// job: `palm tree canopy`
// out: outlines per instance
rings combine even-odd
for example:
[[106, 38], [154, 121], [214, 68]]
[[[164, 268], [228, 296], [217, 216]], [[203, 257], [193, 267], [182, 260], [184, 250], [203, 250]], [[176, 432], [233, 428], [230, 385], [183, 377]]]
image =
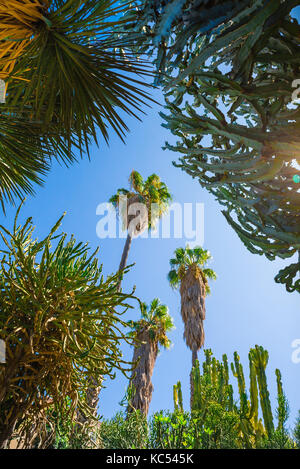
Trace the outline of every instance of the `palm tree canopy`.
[[175, 257], [170, 260], [170, 265], [171, 269], [168, 274], [168, 279], [172, 288], [177, 289], [180, 285], [183, 278], [189, 269], [189, 268], [193, 266], [199, 269], [205, 284], [206, 293], [210, 293], [210, 288], [207, 279], [216, 280], [216, 273], [211, 269], [206, 267], [207, 263], [212, 259], [210, 252], [200, 247], [191, 248], [188, 246], [185, 248], [177, 248], [175, 251]]
[[[127, 213], [124, 212], [124, 209], [128, 210], [128, 206], [131, 200], [135, 202], [138, 201], [141, 203], [145, 204], [148, 211], [148, 230], [154, 227], [157, 220], [167, 211], [172, 198], [168, 188], [164, 182], [162, 182], [159, 176], [155, 174], [150, 175], [145, 181], [139, 172], [133, 170], [130, 175], [129, 180], [130, 189], [122, 188], [118, 189], [116, 194], [112, 196], [109, 200], [119, 211], [119, 214], [122, 219], [124, 225], [127, 218]], [[128, 204], [119, 204], [122, 197], [126, 197]], [[124, 228], [128, 228], [125, 225]]]
[[128, 333], [129, 337], [136, 338], [143, 332], [148, 331], [150, 339], [165, 348], [169, 348], [171, 344], [171, 340], [167, 337], [167, 333], [174, 328], [173, 320], [168, 311], [168, 307], [160, 302], [159, 298], [154, 298], [149, 306], [145, 303], [140, 303], [141, 318], [137, 321], [130, 320], [127, 324], [133, 329]]
[[[2, 167], [0, 181], [0, 200], [13, 202], [16, 196], [21, 198], [32, 191], [33, 184], [42, 182], [41, 178], [47, 171], [53, 157], [67, 163], [75, 161], [71, 148], [76, 147], [81, 154], [88, 149], [89, 143], [93, 140], [97, 142], [97, 130], [108, 142], [110, 127], [123, 139], [128, 128], [121, 114], [138, 117], [143, 104], [149, 97], [145, 90], [146, 83], [140, 78], [148, 74], [148, 67], [129, 50], [132, 35], [124, 33], [122, 37], [114, 35], [115, 28], [124, 28], [130, 20], [122, 16], [129, 7], [121, 6], [117, 0], [34, 0], [12, 0], [0, 3], [0, 79], [5, 81], [6, 89], [5, 103], [0, 104], [1, 117], [0, 126], [1, 139], [0, 150], [0, 163]], [[24, 148], [24, 152], [18, 150], [19, 146]]]

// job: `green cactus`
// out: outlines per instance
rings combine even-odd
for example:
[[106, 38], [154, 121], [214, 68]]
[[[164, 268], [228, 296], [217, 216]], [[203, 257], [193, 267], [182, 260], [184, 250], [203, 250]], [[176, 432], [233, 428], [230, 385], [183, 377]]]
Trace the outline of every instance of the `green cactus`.
[[173, 387], [173, 393], [174, 411], [177, 412], [183, 412], [183, 399], [182, 394], [181, 383], [179, 380]]
[[[249, 392], [247, 392], [244, 373], [238, 352], [234, 353], [231, 371], [238, 384], [239, 396], [239, 402], [235, 404], [233, 387], [230, 381], [227, 355], [223, 355], [221, 363], [213, 356], [211, 350], [204, 350], [205, 358], [203, 365], [203, 373], [201, 374], [198, 361], [192, 371], [192, 375], [194, 382], [194, 401], [192, 411], [195, 415], [201, 415], [204, 420], [208, 409], [213, 403], [217, 403], [227, 412], [232, 412], [238, 416], [238, 429], [243, 447], [247, 448], [260, 447], [265, 438], [270, 437], [274, 431], [273, 417], [265, 370], [268, 363], [268, 352], [261, 347], [257, 346], [249, 351], [249, 375], [250, 381]], [[283, 423], [279, 424], [283, 427], [287, 412], [287, 404], [284, 396], [280, 371], [276, 370], [278, 397], [278, 404], [277, 414]], [[178, 396], [181, 389], [179, 381], [174, 387], [174, 410], [183, 409], [182, 396], [180, 406]], [[261, 409], [263, 420], [258, 416]]]
[[263, 347], [256, 345], [255, 348], [250, 350], [249, 357], [252, 362], [255, 369], [259, 389], [260, 397], [260, 401], [264, 422], [265, 427], [268, 435], [270, 436], [274, 430], [274, 425], [270, 397], [267, 384], [267, 380], [265, 371], [268, 363], [269, 356], [267, 351], [263, 349]]

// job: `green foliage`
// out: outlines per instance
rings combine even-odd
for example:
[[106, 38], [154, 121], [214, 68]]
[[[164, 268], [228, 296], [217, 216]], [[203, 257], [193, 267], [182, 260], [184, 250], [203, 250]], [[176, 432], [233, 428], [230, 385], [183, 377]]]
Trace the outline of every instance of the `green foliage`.
[[[123, 140], [128, 128], [121, 114], [138, 117], [145, 101], [149, 101], [149, 96], [145, 91], [146, 83], [140, 78], [149, 74], [148, 66], [128, 50], [132, 44], [131, 35], [123, 31], [128, 21], [121, 16], [129, 7], [120, 6], [118, 0], [91, 0], [84, 2], [78, 0], [14, 1], [2, 2], [0, 14], [1, 29], [0, 34], [0, 77], [6, 81], [6, 102], [1, 105], [1, 139], [0, 154], [1, 160], [0, 199], [3, 203], [33, 191], [33, 183], [40, 183], [42, 177], [48, 170], [53, 157], [68, 164], [74, 161], [73, 146], [82, 153], [88, 150], [89, 143], [93, 140], [98, 144], [97, 131], [101, 133], [105, 141], [108, 141], [110, 127]], [[117, 26], [125, 33], [117, 38], [112, 35]]]
[[[294, 432], [294, 441], [289, 434], [286, 425], [289, 414], [288, 403], [284, 394], [279, 370], [276, 371], [278, 393], [277, 398], [278, 405], [274, 418], [270, 406], [265, 373], [268, 356], [265, 350], [257, 346], [249, 352], [249, 396], [243, 370], [238, 354], [234, 353], [234, 361], [231, 365], [233, 375], [237, 380], [239, 395], [239, 400], [234, 399], [233, 385], [229, 376], [229, 368], [227, 356], [223, 354], [222, 361], [217, 360], [212, 354], [211, 350], [205, 350], [205, 358], [201, 373], [198, 361], [193, 369], [194, 395], [193, 407], [191, 412], [184, 411], [182, 399], [181, 383], [179, 381], [173, 388], [174, 412], [162, 411], [155, 413], [148, 421], [141, 419], [139, 412], [134, 412], [126, 417], [120, 412], [114, 419], [106, 420], [101, 424], [100, 433], [105, 448], [131, 448], [134, 441], [134, 448], [147, 449], [294, 449], [299, 442], [299, 417]], [[276, 416], [277, 426], [270, 428], [270, 421], [274, 421]], [[264, 423], [259, 416], [262, 410]], [[268, 411], [272, 415], [265, 415]]]
[[131, 413], [127, 417], [121, 412], [117, 413], [112, 419], [102, 421], [100, 428], [100, 436], [103, 449], [130, 449], [147, 448], [147, 418], [139, 411], [131, 412]]
[[206, 289], [206, 293], [210, 293], [210, 288], [207, 280], [208, 278], [214, 280], [216, 279], [216, 273], [211, 269], [205, 267], [208, 262], [212, 259], [210, 252], [200, 247], [196, 247], [192, 249], [188, 246], [185, 248], [177, 248], [174, 253], [175, 257], [170, 260], [170, 265], [171, 269], [168, 274], [168, 279], [171, 286], [175, 289], [179, 287], [181, 280], [184, 276], [188, 269], [192, 266], [196, 266], [200, 271], [204, 281]]
[[[172, 197], [165, 183], [161, 181], [159, 176], [155, 174], [150, 175], [145, 181], [137, 171], [132, 171], [129, 178], [130, 190], [122, 188], [118, 189], [117, 193], [108, 200], [118, 209], [123, 222], [124, 229], [127, 229], [128, 215], [127, 213], [128, 209], [128, 204], [132, 198], [137, 198], [138, 202], [145, 204], [148, 211], [148, 229], [154, 228], [156, 222], [168, 209], [169, 205], [172, 201]], [[122, 203], [124, 197], [126, 198], [126, 202]]]
[[[253, 253], [264, 255], [271, 260], [277, 257], [288, 258], [294, 255], [300, 248], [299, 217], [300, 200], [297, 185], [293, 180], [295, 159], [299, 164], [299, 102], [292, 102], [293, 82], [298, 77], [299, 63], [299, 23], [289, 15], [297, 1], [229, 1], [209, 3], [193, 0], [179, 3], [175, 1], [166, 3], [135, 1], [139, 17], [132, 29], [144, 35], [144, 42], [137, 41], [136, 48], [152, 57], [157, 71], [157, 81], [164, 86], [167, 112], [161, 113], [165, 125], [178, 139], [176, 145], [165, 144], [167, 148], [179, 153], [183, 156], [174, 164], [189, 174], [212, 193], [224, 208], [223, 213], [229, 223], [249, 250]], [[292, 264], [280, 271], [275, 278], [276, 282], [285, 284], [288, 291], [300, 291], [300, 281], [297, 277], [300, 267], [300, 262]]]
[[300, 409], [298, 415], [296, 422], [294, 432], [294, 436], [296, 444], [298, 449], [300, 449]]
[[[236, 417], [235, 426], [236, 433], [235, 446], [241, 448], [293, 448], [294, 444], [287, 430], [286, 425], [289, 414], [288, 402], [283, 392], [280, 372], [276, 369], [277, 385], [277, 396], [278, 406], [276, 410], [277, 428], [274, 428], [274, 419], [272, 411], [266, 377], [266, 369], [268, 361], [268, 352], [261, 347], [257, 346], [249, 351], [250, 390], [248, 395], [244, 373], [238, 354], [234, 352], [234, 362], [230, 364], [233, 375], [237, 380], [239, 396], [239, 403], [233, 400], [233, 388], [229, 380], [227, 356], [224, 354], [222, 363], [215, 359], [209, 349], [205, 351], [205, 361], [203, 365], [203, 374], [201, 375], [198, 363], [193, 369], [194, 395], [192, 414], [202, 415], [205, 422], [208, 409], [217, 403], [226, 415], [226, 419], [230, 415]], [[218, 430], [210, 423], [209, 427], [213, 430], [212, 435], [218, 434]], [[263, 424], [260, 417], [260, 410], [263, 416]], [[216, 411], [219, 407], [213, 407]]]
[[162, 304], [158, 298], [156, 298], [148, 305], [145, 303], [140, 303], [141, 319], [137, 321], [131, 320], [127, 322], [128, 326], [132, 329], [127, 335], [135, 340], [141, 332], [146, 330], [149, 331], [149, 337], [160, 345], [166, 348], [170, 348], [171, 342], [167, 335], [167, 333], [174, 328], [173, 320], [171, 316], [169, 315], [167, 306]]
[[117, 289], [118, 274], [104, 279], [94, 252], [90, 254], [88, 245], [76, 241], [72, 236], [68, 241], [64, 233], [56, 234], [62, 219], [61, 217], [45, 238], [39, 241], [33, 238], [34, 227], [30, 218], [22, 225], [18, 223], [17, 213], [12, 231], [0, 225], [0, 232], [3, 243], [0, 274], [0, 337], [6, 344], [6, 363], [0, 366], [0, 446], [6, 438], [6, 432], [17, 425], [19, 436], [29, 437], [32, 427], [37, 424], [37, 435], [41, 425], [44, 429], [49, 423], [49, 411], [61, 416], [73, 418], [75, 408], [90, 416], [91, 411], [85, 403], [84, 397], [91, 377], [114, 376], [115, 369], [119, 369], [125, 374], [131, 370], [132, 365], [123, 360], [120, 346], [123, 341], [132, 343], [120, 329], [127, 325], [120, 316], [130, 307], [127, 301], [133, 298], [132, 294], [119, 293]]
[[197, 413], [179, 412], [170, 413], [168, 412], [161, 412], [154, 415], [150, 425], [150, 430], [149, 443], [151, 448], [170, 449], [216, 449], [237, 448], [238, 432], [236, 426], [238, 419], [234, 413], [225, 411], [220, 404], [213, 402], [207, 407], [205, 416]]

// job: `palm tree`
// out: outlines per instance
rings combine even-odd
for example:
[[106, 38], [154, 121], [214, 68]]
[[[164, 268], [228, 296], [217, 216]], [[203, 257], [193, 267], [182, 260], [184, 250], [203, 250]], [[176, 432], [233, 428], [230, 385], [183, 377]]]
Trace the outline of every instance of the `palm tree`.
[[[120, 275], [117, 286], [117, 291], [120, 291], [121, 285], [122, 275], [126, 266], [131, 243], [133, 237], [139, 234], [147, 228], [149, 229], [155, 225], [155, 221], [165, 213], [171, 200], [171, 196], [166, 185], [160, 179], [156, 174], [153, 174], [144, 181], [141, 175], [136, 171], [132, 171], [129, 178], [130, 186], [130, 190], [122, 188], [118, 190], [116, 194], [109, 199], [112, 204], [118, 208], [119, 214], [123, 222], [123, 227], [127, 229], [128, 233], [123, 252], [119, 268]], [[93, 410], [93, 414], [96, 415], [99, 396], [102, 386], [102, 378], [101, 377], [91, 377], [90, 384], [86, 398], [88, 406]], [[141, 213], [140, 221], [134, 229], [130, 229], [130, 224], [136, 215], [130, 215], [129, 210], [130, 206], [135, 203], [142, 203], [147, 209], [147, 214]], [[89, 419], [82, 415], [78, 415], [78, 421], [84, 423]]]
[[0, 199], [12, 201], [22, 193], [31, 193], [33, 184], [42, 182], [39, 176], [46, 172], [53, 157], [68, 163], [75, 159], [70, 148], [76, 148], [81, 153], [87, 151], [91, 140], [97, 141], [98, 129], [106, 142], [110, 127], [123, 139], [128, 128], [122, 117], [123, 112], [136, 117], [148, 95], [143, 90], [146, 85], [140, 77], [148, 73], [147, 66], [128, 50], [131, 43], [131, 34], [124, 32], [122, 36], [114, 34], [115, 28], [124, 29], [132, 19], [123, 15], [127, 9], [116, 0], [90, 0], [86, 3], [79, 0], [11, 0], [0, 4], [0, 80], [5, 82], [6, 97], [0, 108], [1, 113], [0, 126], [1, 139], [0, 152]]
[[132, 394], [129, 399], [128, 414], [134, 410], [139, 410], [147, 417], [153, 391], [153, 385], [151, 380], [159, 349], [159, 345], [168, 349], [171, 343], [166, 333], [173, 328], [173, 321], [168, 312], [168, 307], [160, 302], [159, 298], [155, 298], [148, 307], [144, 302], [140, 304], [141, 314], [141, 319], [137, 321], [129, 321], [128, 325], [133, 329], [128, 335], [135, 340], [135, 346], [133, 356], [133, 362], [138, 364], [133, 371], [130, 387]]
[[[192, 369], [195, 365], [198, 351], [204, 345], [205, 335], [204, 331], [205, 309], [205, 302], [206, 294], [210, 293], [210, 288], [208, 284], [208, 279], [216, 279], [216, 274], [212, 269], [204, 267], [211, 258], [210, 252], [199, 247], [192, 249], [187, 246], [186, 248], [179, 248], [175, 250], [175, 257], [170, 260], [170, 265], [171, 269], [168, 275], [168, 279], [172, 288], [176, 289], [180, 286], [181, 304], [181, 314], [184, 324], [184, 338], [187, 345], [192, 352]], [[191, 372], [191, 408], [193, 399], [193, 381]]]
[[[161, 181], [159, 176], [155, 174], [151, 175], [144, 181], [141, 175], [136, 171], [132, 171], [129, 178], [130, 190], [124, 188], [118, 189], [117, 193], [111, 197], [109, 201], [117, 208], [123, 223], [123, 228], [127, 230], [127, 237], [118, 271], [122, 272], [126, 266], [129, 252], [132, 242], [132, 238], [137, 236], [142, 233], [146, 228], [150, 229], [155, 227], [155, 223], [167, 210], [172, 198], [166, 185]], [[146, 210], [138, 210], [135, 215], [130, 214], [130, 205], [141, 203]], [[137, 215], [140, 217], [136, 225], [131, 224]], [[122, 277], [120, 277], [119, 288], [120, 288]]]

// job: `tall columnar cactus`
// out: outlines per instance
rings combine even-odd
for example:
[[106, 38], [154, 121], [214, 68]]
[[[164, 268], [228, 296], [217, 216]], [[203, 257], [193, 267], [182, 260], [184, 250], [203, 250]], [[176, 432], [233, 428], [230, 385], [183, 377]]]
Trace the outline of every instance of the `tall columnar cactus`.
[[182, 394], [181, 383], [179, 380], [176, 385], [173, 386], [173, 392], [174, 410], [176, 411], [183, 412], [183, 399]]
[[[192, 412], [204, 418], [208, 408], [212, 402], [217, 403], [226, 411], [233, 412], [239, 416], [238, 430], [244, 447], [258, 447], [264, 438], [272, 436], [274, 429], [273, 418], [265, 370], [268, 363], [268, 352], [261, 347], [255, 346], [249, 353], [249, 374], [250, 380], [249, 393], [247, 392], [243, 368], [238, 353], [234, 352], [234, 359], [231, 365], [232, 374], [237, 380], [239, 392], [239, 402], [234, 401], [233, 387], [230, 381], [227, 355], [223, 355], [222, 363], [213, 356], [211, 350], [205, 350], [205, 360], [203, 364], [203, 371], [201, 375], [198, 360], [192, 371], [192, 376], [194, 383], [194, 398]], [[279, 401], [283, 394], [280, 370], [276, 370], [279, 408], [283, 409], [287, 402]], [[183, 410], [182, 397], [179, 401], [180, 382], [174, 386], [174, 404], [175, 410]], [[260, 408], [263, 416], [263, 423], [259, 416]], [[283, 423], [278, 422], [278, 426], [283, 429]], [[280, 413], [284, 419], [285, 412]]]
[[273, 419], [270, 397], [267, 384], [266, 372], [265, 372], [268, 362], [269, 356], [267, 351], [257, 345], [256, 344], [255, 348], [250, 350], [249, 355], [249, 360], [252, 361], [255, 371], [259, 389], [261, 407], [263, 415], [264, 423], [268, 435], [271, 435], [274, 430], [274, 426]]

